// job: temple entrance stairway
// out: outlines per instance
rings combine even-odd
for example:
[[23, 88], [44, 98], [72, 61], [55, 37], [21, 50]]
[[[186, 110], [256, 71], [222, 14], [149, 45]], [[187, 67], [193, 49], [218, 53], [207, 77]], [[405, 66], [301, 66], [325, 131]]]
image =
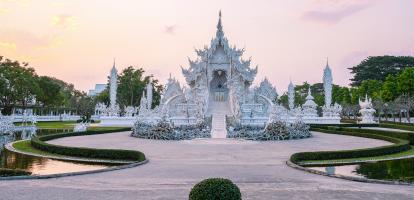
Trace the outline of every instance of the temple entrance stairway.
[[211, 114], [212, 118], [212, 122], [211, 135], [212, 138], [226, 138], [227, 134], [226, 125], [226, 115], [228, 115], [232, 112], [230, 112], [230, 107], [228, 103], [229, 102], [221, 101], [210, 101], [208, 110], [208, 114]]

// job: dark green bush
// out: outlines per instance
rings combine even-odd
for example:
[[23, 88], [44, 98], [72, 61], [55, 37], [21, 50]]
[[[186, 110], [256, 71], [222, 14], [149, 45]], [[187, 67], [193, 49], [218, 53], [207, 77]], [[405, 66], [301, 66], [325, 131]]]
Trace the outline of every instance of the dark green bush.
[[234, 184], [231, 180], [220, 178], [210, 178], [202, 181], [196, 184], [192, 189], [189, 195], [189, 199], [192, 200], [241, 200], [241, 194], [239, 189], [237, 185]]
[[[341, 128], [341, 130], [348, 132], [369, 133], [367, 134], [370, 134], [381, 135], [389, 137], [399, 138], [400, 139], [407, 140], [411, 143], [410, 144], [414, 145], [414, 132], [401, 132], [396, 130], [396, 131], [381, 130], [367, 129], [346, 128]], [[392, 128], [390, 127], [385, 127], [388, 128]]]
[[379, 127], [379, 124], [360, 124], [352, 123], [354, 124], [349, 123], [347, 124], [310, 124], [310, 127], [317, 128], [335, 127]]
[[20, 176], [31, 175], [31, 172], [26, 171], [17, 169], [12, 169], [0, 168], [0, 177], [15, 176]]
[[414, 131], [414, 125], [412, 124], [395, 124], [387, 122], [383, 122], [385, 123], [381, 123], [379, 126], [384, 128], [388, 128], [399, 129], [410, 131]]
[[348, 127], [345, 132], [342, 128], [338, 130], [322, 129], [313, 128], [310, 130], [326, 133], [345, 135], [361, 137], [383, 140], [388, 141], [395, 144], [380, 147], [361, 149], [348, 150], [340, 151], [331, 151], [309, 152], [302, 152], [293, 154], [290, 159], [294, 163], [299, 164], [299, 162], [307, 161], [312, 160], [322, 160], [343, 159], [365, 157], [370, 157], [396, 153], [404, 151], [411, 149], [408, 141], [403, 139], [370, 133], [362, 132], [368, 129], [351, 129], [354, 130], [363, 130], [361, 131], [348, 131]]
[[79, 132], [63, 133], [43, 136], [37, 137], [32, 138], [31, 145], [35, 148], [52, 153], [69, 156], [102, 159], [122, 160], [137, 161], [141, 161], [145, 160], [145, 156], [142, 152], [131, 150], [109, 149], [96, 149], [92, 148], [72, 147], [63, 146], [50, 144], [45, 142], [46, 141], [65, 137], [76, 136], [90, 135], [107, 133], [124, 131], [131, 130], [130, 128], [118, 128], [120, 129], [106, 130], [94, 130], [83, 132]]

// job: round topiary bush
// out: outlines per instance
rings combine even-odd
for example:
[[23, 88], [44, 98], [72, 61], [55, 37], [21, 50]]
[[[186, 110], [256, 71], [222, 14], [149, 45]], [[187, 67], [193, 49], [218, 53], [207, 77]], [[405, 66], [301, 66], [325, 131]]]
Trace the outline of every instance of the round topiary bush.
[[189, 199], [192, 200], [241, 200], [241, 194], [239, 189], [237, 185], [236, 185], [230, 180], [222, 178], [210, 178], [202, 181], [196, 184], [192, 189], [189, 195]]

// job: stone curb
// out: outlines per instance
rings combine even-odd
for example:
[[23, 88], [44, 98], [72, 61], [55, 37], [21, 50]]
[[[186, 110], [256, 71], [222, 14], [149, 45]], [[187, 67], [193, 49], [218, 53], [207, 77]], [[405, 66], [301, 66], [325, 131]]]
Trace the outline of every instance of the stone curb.
[[397, 181], [391, 181], [383, 180], [371, 179], [355, 177], [347, 176], [336, 174], [329, 174], [325, 172], [320, 171], [307, 168], [301, 166], [294, 163], [289, 160], [287, 161], [286, 162], [287, 166], [291, 167], [295, 169], [300, 170], [311, 173], [319, 175], [342, 179], [352, 181], [368, 183], [384, 184], [395, 185], [401, 185], [414, 186], [414, 183], [409, 183]]
[[7, 143], [4, 147], [8, 150], [12, 152], [25, 155], [52, 159], [66, 161], [86, 162], [93, 163], [99, 163], [118, 164], [129, 164], [134, 163], [136, 162], [126, 161], [106, 160], [94, 159], [88, 159], [75, 157], [59, 156], [53, 156], [43, 155], [32, 153], [22, 151], [18, 150], [13, 147], [13, 144], [17, 142], [21, 142], [23, 140], [18, 140], [20, 141], [16, 141], [9, 143]]
[[113, 167], [110, 167], [102, 169], [86, 171], [79, 172], [61, 173], [57, 174], [41, 175], [36, 175], [30, 176], [32, 175], [24, 176], [16, 176], [4, 177], [0, 177], [0, 181], [13, 180], [19, 180], [38, 179], [45, 179], [56, 178], [72, 176], [81, 175], [92, 174], [106, 172], [124, 169], [135, 167], [144, 164], [148, 163], [149, 162], [146, 158], [146, 160], [139, 162], [135, 162], [130, 164]]
[[396, 160], [405, 159], [414, 158], [414, 155], [408, 155], [410, 156], [406, 156], [391, 158], [380, 159], [364, 160], [346, 161], [342, 161], [324, 162], [325, 163], [319, 162], [311, 162], [301, 163], [301, 166], [318, 165], [322, 165], [339, 164], [356, 164], [370, 162], [376, 162], [385, 161]]

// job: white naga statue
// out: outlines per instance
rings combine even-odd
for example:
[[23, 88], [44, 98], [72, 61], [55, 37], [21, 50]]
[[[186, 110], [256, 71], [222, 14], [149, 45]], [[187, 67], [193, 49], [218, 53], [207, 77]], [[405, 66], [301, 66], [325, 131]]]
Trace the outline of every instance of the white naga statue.
[[361, 115], [361, 119], [360, 123], [367, 124], [369, 124], [376, 123], [374, 119], [374, 113], [376, 112], [374, 108], [373, 110], [373, 107], [371, 99], [366, 95], [365, 100], [363, 101], [359, 100], [360, 109], [359, 112]]

